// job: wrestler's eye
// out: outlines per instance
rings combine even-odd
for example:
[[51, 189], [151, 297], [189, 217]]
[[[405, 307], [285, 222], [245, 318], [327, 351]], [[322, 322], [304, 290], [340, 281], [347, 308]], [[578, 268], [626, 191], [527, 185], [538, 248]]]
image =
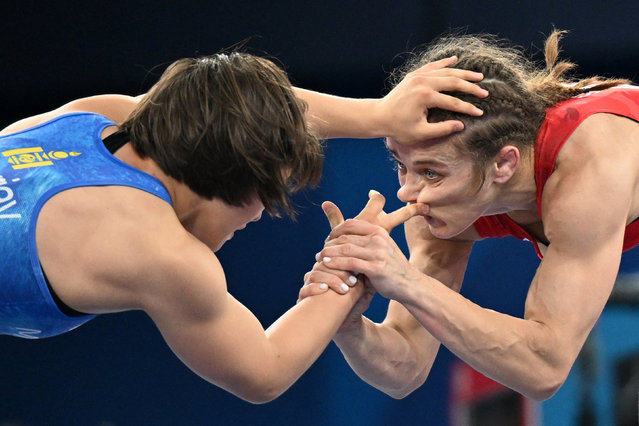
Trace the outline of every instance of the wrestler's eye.
[[423, 171], [422, 174], [425, 178], [429, 180], [433, 180], [437, 179], [441, 177], [441, 175], [434, 171], [429, 169], [427, 169]]
[[405, 165], [396, 158], [394, 157], [390, 157], [390, 160], [393, 164], [393, 168], [395, 171], [404, 172], [406, 169]]

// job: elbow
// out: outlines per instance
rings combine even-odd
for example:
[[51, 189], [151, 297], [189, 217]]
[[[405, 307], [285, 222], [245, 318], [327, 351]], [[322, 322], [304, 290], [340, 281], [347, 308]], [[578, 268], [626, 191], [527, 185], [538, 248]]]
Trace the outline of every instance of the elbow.
[[264, 394], [259, 394], [261, 395], [249, 395], [245, 396], [237, 395], [239, 397], [250, 404], [259, 405], [265, 404], [270, 402], [277, 398], [280, 395], [276, 395], [272, 396]]
[[399, 400], [404, 398], [411, 394], [415, 389], [413, 388], [405, 388], [407, 389], [394, 390], [396, 389], [390, 390], [385, 390], [384, 392], [389, 396], [394, 399]]
[[255, 405], [259, 405], [268, 403], [274, 400], [281, 395], [282, 392], [273, 392], [267, 391], [265, 392], [255, 392], [239, 393], [235, 393], [236, 396], [247, 402]]
[[243, 400], [252, 404], [259, 405], [268, 403], [274, 400], [284, 393], [288, 389], [271, 383], [265, 383], [263, 384], [253, 384], [246, 389], [238, 392], [234, 392], [235, 395]]
[[534, 387], [523, 395], [533, 400], [538, 402], [542, 402], [547, 400], [554, 396], [556, 392], [560, 389], [563, 384], [565, 380], [565, 376], [562, 380], [557, 380], [547, 381], [536, 383]]
[[424, 368], [420, 369], [418, 373], [410, 378], [411, 379], [401, 383], [396, 383], [397, 386], [392, 388], [382, 389], [384, 393], [385, 393], [392, 398], [397, 400], [405, 398], [417, 389], [421, 387], [424, 383], [430, 371], [430, 364]]
[[551, 398], [559, 390], [560, 386], [549, 385], [551, 386], [538, 387], [535, 389], [525, 392], [521, 392], [524, 396], [537, 402], [542, 402], [547, 400]]
[[257, 370], [253, 370], [253, 374], [248, 374], [244, 376], [243, 380], [236, 380], [234, 389], [232, 393], [249, 403], [257, 405], [268, 403], [276, 399], [284, 393], [294, 382], [290, 377], [286, 378], [280, 372], [267, 368]]
[[545, 374], [543, 373], [531, 379], [531, 383], [524, 389], [520, 392], [525, 396], [535, 401], [540, 402], [546, 401], [555, 395], [557, 391], [561, 388], [567, 378], [570, 369], [569, 368], [565, 371], [559, 370], [549, 371]]
[[419, 382], [412, 381], [409, 383], [407, 383], [403, 386], [395, 388], [383, 389], [384, 393], [385, 393], [392, 398], [397, 400], [405, 398], [421, 386], [424, 382], [424, 380], [417, 381]]
[[259, 405], [268, 403], [274, 400], [283, 394], [294, 382], [296, 378], [276, 366], [278, 365], [265, 361], [261, 363], [242, 363], [240, 367], [227, 372], [222, 376], [217, 372], [218, 375], [217, 380], [208, 380], [213, 384], [218, 386], [237, 397], [251, 404]]
[[534, 355], [533, 359], [525, 370], [527, 374], [521, 376], [520, 389], [515, 389], [527, 397], [535, 401], [540, 402], [547, 400], [554, 396], [563, 385], [569, 375], [578, 354], [579, 353], [562, 344], [562, 339], [548, 338], [548, 333], [544, 333], [545, 338], [531, 340], [530, 349]]

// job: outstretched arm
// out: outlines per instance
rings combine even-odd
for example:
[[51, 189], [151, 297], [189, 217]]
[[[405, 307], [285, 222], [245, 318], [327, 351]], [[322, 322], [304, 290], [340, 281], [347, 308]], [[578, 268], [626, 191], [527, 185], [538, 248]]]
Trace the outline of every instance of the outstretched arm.
[[459, 121], [451, 120], [438, 123], [427, 123], [428, 108], [442, 108], [472, 115], [481, 115], [482, 111], [471, 104], [440, 92], [459, 91], [473, 94], [479, 97], [485, 97], [489, 93], [472, 82], [482, 80], [482, 74], [470, 71], [447, 68], [455, 63], [456, 58], [452, 57], [431, 63], [411, 73], [385, 97], [380, 99], [356, 99], [333, 96], [298, 88], [295, 89], [296, 95], [307, 102], [309, 108], [307, 114], [310, 125], [320, 138], [366, 138], [391, 137], [403, 143], [414, 143], [426, 139], [444, 136], [463, 129], [463, 124]]
[[330, 292], [303, 301], [295, 305], [265, 330], [254, 315], [227, 292], [224, 274], [214, 255], [205, 246], [182, 247], [175, 255], [161, 258], [161, 268], [151, 289], [154, 293], [144, 307], [175, 354], [192, 370], [206, 380], [250, 402], [263, 403], [274, 399], [290, 387], [312, 364], [324, 350], [363, 290], [361, 285], [355, 287], [345, 296]]

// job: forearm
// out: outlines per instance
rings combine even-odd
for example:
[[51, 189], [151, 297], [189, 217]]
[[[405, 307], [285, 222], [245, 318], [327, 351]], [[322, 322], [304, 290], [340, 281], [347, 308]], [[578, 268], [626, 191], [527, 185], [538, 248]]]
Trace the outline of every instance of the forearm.
[[414, 285], [413, 293], [401, 302], [430, 333], [458, 357], [485, 375], [525, 395], [538, 400], [547, 399], [561, 386], [576, 356], [569, 347], [563, 346], [564, 340], [553, 334], [540, 322], [512, 317], [490, 310], [482, 308], [455, 292], [451, 291], [440, 283], [428, 277], [424, 278], [418, 285]]
[[312, 130], [321, 138], [372, 138], [388, 136], [384, 128], [383, 116], [378, 113], [378, 99], [359, 99], [340, 97], [307, 90], [306, 89], [294, 88], [296, 95], [307, 103], [308, 107], [306, 117]]
[[[355, 372], [364, 380], [373, 386], [396, 398], [404, 397], [423, 384], [429, 373], [438, 351], [440, 344], [413, 316], [405, 307], [391, 299], [386, 319], [382, 324], [375, 324], [364, 318], [356, 326], [347, 328], [347, 332], [340, 332], [334, 340]], [[421, 277], [423, 272], [436, 276], [456, 291], [460, 289], [472, 243], [455, 243], [445, 242], [445, 250], [423, 247], [412, 240], [411, 264], [416, 277]], [[426, 257], [424, 253], [431, 253]]]
[[287, 311], [266, 330], [248, 309], [227, 293], [226, 300], [218, 301], [218, 306], [211, 311], [206, 304], [200, 309], [189, 309], [183, 304], [161, 304], [145, 309], [160, 329], [166, 341], [175, 353], [186, 365], [203, 378], [245, 400], [254, 403], [269, 402], [283, 393], [310, 367], [330, 342], [333, 336], [363, 292], [360, 285], [353, 288], [345, 295], [328, 292], [302, 301]]
[[362, 316], [362, 320], [357, 326], [336, 335], [334, 341], [342, 352], [347, 362], [358, 376], [363, 380], [394, 398], [402, 398], [423, 384], [429, 373], [440, 345], [438, 341], [428, 336], [418, 342], [411, 342], [408, 337], [387, 323], [377, 324]]
[[290, 309], [268, 328], [265, 333], [268, 344], [267, 354], [261, 361], [261, 370], [268, 372], [269, 377], [266, 381], [270, 390], [266, 391], [274, 398], [286, 390], [311, 366], [322, 353], [363, 291], [360, 285], [343, 296], [331, 291], [301, 301], [295, 306]]

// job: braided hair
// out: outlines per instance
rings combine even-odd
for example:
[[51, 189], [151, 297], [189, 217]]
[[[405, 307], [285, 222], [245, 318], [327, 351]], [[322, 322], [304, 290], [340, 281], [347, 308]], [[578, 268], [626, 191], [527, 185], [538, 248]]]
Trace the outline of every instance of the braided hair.
[[482, 174], [489, 161], [507, 144], [516, 146], [524, 153], [532, 153], [537, 134], [545, 116], [545, 110], [554, 104], [586, 92], [600, 90], [630, 82], [622, 79], [607, 79], [597, 76], [575, 81], [566, 77], [566, 73], [574, 68], [576, 64], [566, 61], [558, 61], [560, 40], [565, 31], [554, 30], [545, 43], [545, 68], [540, 67], [525, 56], [521, 50], [492, 35], [462, 35], [442, 37], [430, 45], [424, 52], [408, 61], [402, 68], [393, 73], [391, 77], [396, 84], [409, 73], [428, 63], [452, 56], [459, 57], [454, 67], [483, 73], [484, 79], [478, 84], [490, 93], [487, 98], [480, 98], [464, 93], [457, 92], [451, 93], [460, 99], [472, 103], [484, 111], [483, 117], [476, 117], [439, 109], [430, 109], [428, 118], [431, 123], [453, 119], [463, 121], [465, 128], [454, 140], [460, 152], [470, 154], [478, 171]]

